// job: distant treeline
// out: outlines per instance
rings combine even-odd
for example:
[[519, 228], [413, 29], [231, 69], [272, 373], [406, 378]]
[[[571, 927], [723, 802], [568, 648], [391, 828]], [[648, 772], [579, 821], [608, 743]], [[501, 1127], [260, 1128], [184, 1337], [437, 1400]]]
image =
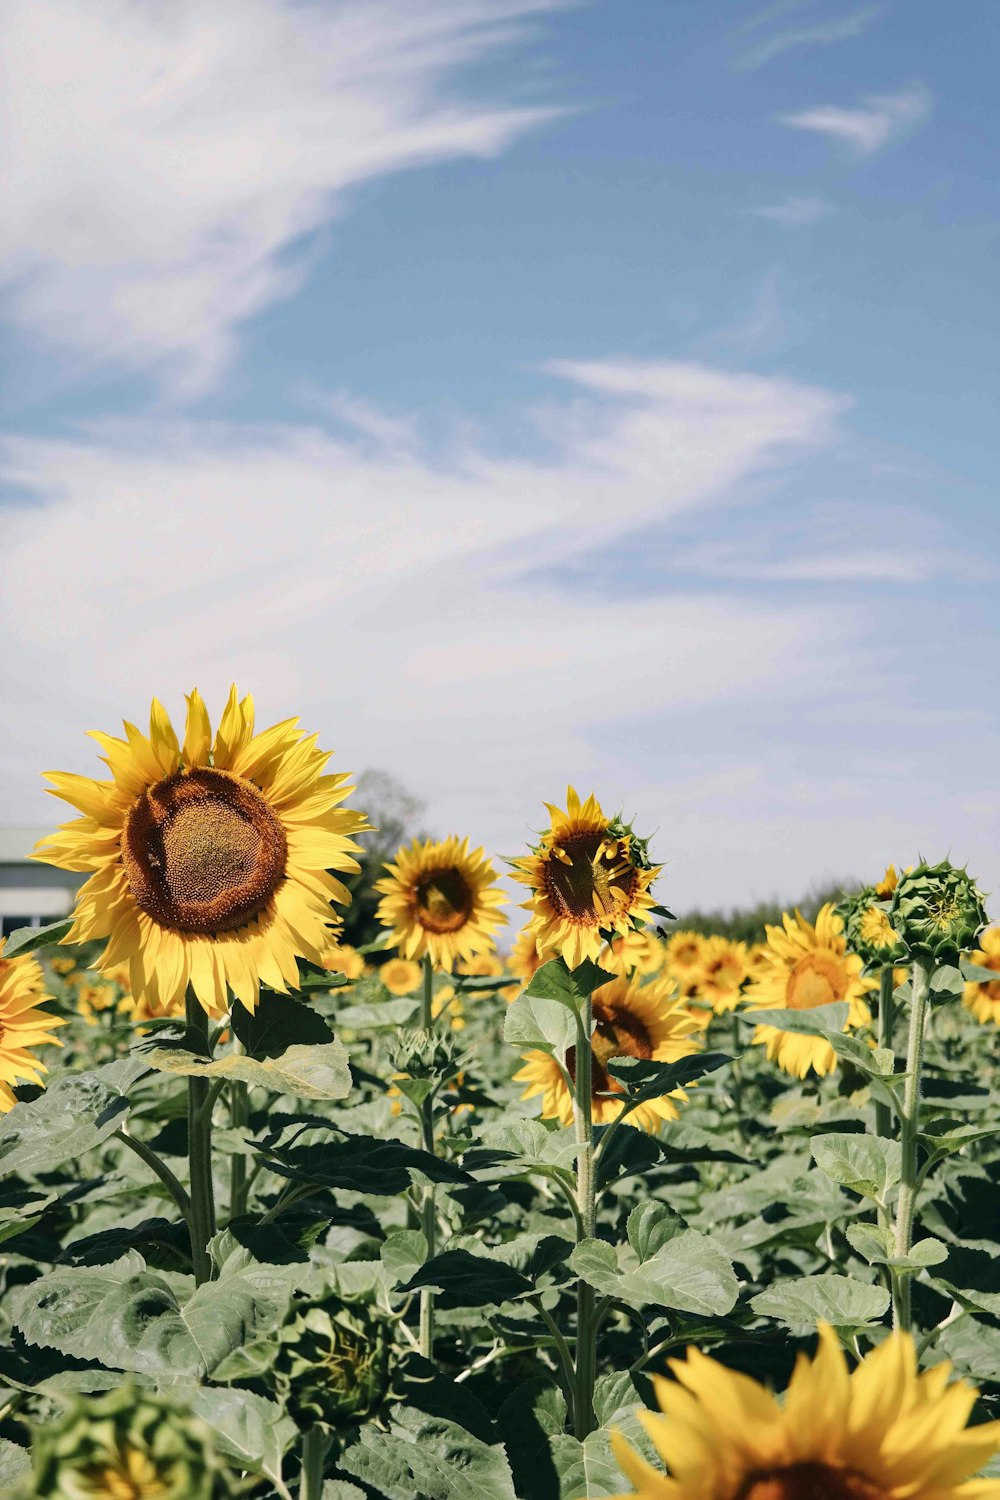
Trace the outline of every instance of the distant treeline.
[[781, 903], [774, 900], [759, 902], [751, 906], [723, 910], [707, 911], [695, 910], [679, 915], [677, 927], [707, 934], [717, 934], [751, 943], [765, 940], [765, 925], [780, 925], [783, 911], [800, 910], [807, 920], [814, 921], [819, 910], [827, 902], [839, 902], [845, 893], [860, 888], [857, 882], [850, 881], [811, 888], [799, 901]]

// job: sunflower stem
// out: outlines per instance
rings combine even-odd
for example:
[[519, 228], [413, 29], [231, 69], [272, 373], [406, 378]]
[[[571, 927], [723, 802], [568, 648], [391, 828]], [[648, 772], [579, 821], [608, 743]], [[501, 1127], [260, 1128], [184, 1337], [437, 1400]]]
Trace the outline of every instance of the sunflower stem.
[[[229, 1208], [230, 1220], [246, 1214], [248, 1203], [247, 1158], [240, 1152], [236, 1152], [231, 1159], [230, 1170], [230, 1201]], [[245, 1130], [249, 1122], [249, 1097], [247, 1084], [239, 1080], [233, 1080], [229, 1087], [229, 1101], [230, 1123], [233, 1130]], [[243, 1051], [238, 1041], [235, 1045], [238, 1051]]]
[[[896, 1260], [906, 1257], [910, 1251], [918, 1180], [917, 1157], [923, 1053], [928, 1000], [933, 972], [933, 962], [917, 957], [913, 964], [905, 1083], [901, 1112], [900, 1138], [901, 1154], [901, 1178], [896, 1210], [894, 1253]], [[912, 1324], [911, 1305], [911, 1273], [901, 1267], [897, 1272], [893, 1314], [894, 1327], [909, 1332]]]
[[[421, 1354], [428, 1360], [433, 1359], [434, 1325], [434, 1296], [432, 1290], [421, 1289], [419, 1312], [419, 1344]], [[428, 1259], [436, 1253], [436, 1210], [434, 1184], [428, 1183], [421, 1210], [421, 1226], [427, 1246]], [[429, 1032], [433, 1026], [433, 966], [429, 955], [425, 953], [422, 962], [421, 1013], [421, 1028]], [[433, 1156], [435, 1149], [434, 1124], [434, 1098], [432, 1093], [420, 1105], [421, 1143], [424, 1150]]]
[[[577, 1145], [577, 1177], [578, 1241], [596, 1237], [596, 1204], [592, 1107], [592, 1039], [593, 1027], [592, 998], [588, 996], [582, 1007], [578, 1022], [573, 1103], [574, 1126]], [[594, 1289], [581, 1279], [577, 1282], [577, 1326], [573, 1420], [575, 1436], [582, 1441], [596, 1426], [593, 1397], [596, 1374], [596, 1325]]]
[[[890, 966], [881, 969], [879, 977], [878, 1024], [878, 1045], [880, 1049], [892, 1051], [894, 1032], [894, 981], [893, 970]], [[894, 1128], [893, 1111], [888, 1103], [877, 1100], [874, 1107], [876, 1135], [887, 1140], [892, 1137]], [[877, 1216], [879, 1226], [886, 1230], [891, 1228], [891, 1220], [888, 1210], [883, 1206], [879, 1206]]]
[[[212, 1113], [206, 1106], [211, 1086], [209, 1080], [193, 1076], [188, 1078], [188, 1146], [191, 1212], [189, 1222], [193, 1269], [197, 1286], [211, 1279], [212, 1263], [207, 1244], [216, 1231], [211, 1147]], [[189, 1030], [197, 1032], [204, 1044], [203, 1051], [208, 1052], [208, 1018], [190, 985], [186, 995], [186, 1022]]]
[[325, 1461], [330, 1445], [330, 1437], [320, 1426], [314, 1426], [303, 1433], [301, 1455], [300, 1500], [320, 1500], [324, 1478]]

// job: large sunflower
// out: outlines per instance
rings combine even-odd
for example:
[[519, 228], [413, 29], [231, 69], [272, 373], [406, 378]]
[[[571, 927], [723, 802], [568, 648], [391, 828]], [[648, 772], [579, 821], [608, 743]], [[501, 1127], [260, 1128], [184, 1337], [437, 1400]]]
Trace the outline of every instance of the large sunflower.
[[358, 872], [353, 834], [368, 826], [362, 815], [339, 806], [352, 790], [345, 775], [324, 774], [329, 756], [290, 719], [255, 735], [253, 698], [239, 700], [234, 686], [213, 741], [207, 710], [196, 689], [188, 696], [185, 738], [181, 745], [161, 703], [153, 700], [148, 738], [126, 722], [126, 741], [96, 732], [112, 779], [99, 780], [63, 773], [48, 773], [54, 792], [84, 814], [41, 842], [35, 858], [91, 876], [79, 891], [70, 942], [107, 940], [99, 966], [106, 971], [128, 961], [131, 993], [162, 1013], [182, 1001], [189, 983], [205, 1010], [218, 1015], [228, 1008], [228, 987], [248, 1009], [255, 1008], [261, 982], [283, 993], [299, 984], [298, 956], [320, 965], [335, 923], [330, 902], [348, 903], [351, 895], [331, 871]]
[[[863, 996], [876, 987], [876, 980], [862, 976], [863, 961], [858, 955], [847, 952], [843, 923], [830, 902], [821, 907], [814, 927], [798, 913], [783, 915], [783, 926], [766, 926], [767, 942], [752, 984], [744, 994], [747, 1008], [808, 1010], [843, 1000], [850, 1004], [845, 1030], [870, 1023], [871, 1016]], [[782, 1031], [770, 1025], [757, 1026], [752, 1041], [766, 1046], [768, 1057], [792, 1075], [803, 1079], [811, 1068], [822, 1077], [836, 1066], [836, 1055], [830, 1044], [820, 1036]]]
[[997, 979], [989, 981], [969, 981], [965, 983], [963, 1003], [978, 1022], [985, 1023], [992, 1022], [1000, 1026], [1000, 927], [995, 927], [984, 932], [979, 939], [980, 947], [970, 954], [971, 963], [996, 972]]
[[401, 955], [411, 960], [428, 954], [433, 964], [450, 972], [458, 959], [469, 959], [495, 950], [494, 934], [507, 919], [496, 909], [507, 900], [496, 884], [498, 877], [481, 848], [470, 853], [468, 840], [453, 835], [440, 842], [415, 840], [397, 852], [394, 863], [385, 865], [389, 873], [374, 886], [383, 895], [377, 912], [378, 920], [392, 931], [394, 943]]
[[661, 868], [649, 865], [645, 844], [619, 818], [609, 819], [592, 794], [582, 805], [574, 788], [568, 787], [566, 812], [548, 803], [552, 823], [530, 855], [513, 861], [516, 880], [532, 889], [524, 908], [532, 912], [531, 925], [539, 950], [552, 955], [560, 954], [572, 969], [587, 959], [598, 960], [605, 942], [617, 934], [624, 936], [643, 924], [654, 904], [648, 889]]
[[660, 1472], [638, 1455], [620, 1433], [611, 1434], [618, 1463], [643, 1500], [905, 1500], [1000, 1500], [1000, 1481], [967, 1481], [1000, 1447], [1000, 1421], [966, 1427], [978, 1393], [962, 1380], [949, 1384], [951, 1366], [945, 1361], [920, 1375], [911, 1336], [894, 1332], [850, 1373], [833, 1330], [823, 1324], [815, 1358], [799, 1355], [783, 1405], [761, 1384], [690, 1348], [686, 1360], [669, 1360], [675, 1380], [654, 1379], [655, 1392], [663, 1415], [641, 1410], [638, 1416], [670, 1474]]
[[44, 1044], [63, 1045], [51, 1035], [53, 1029], [66, 1024], [65, 1020], [37, 1007], [51, 997], [45, 991], [44, 975], [40, 964], [29, 955], [3, 958], [4, 939], [0, 938], [0, 1113], [7, 1113], [17, 1102], [11, 1086], [19, 1082], [41, 1084], [46, 1068], [34, 1054], [33, 1049]]
[[[592, 1079], [592, 1116], [595, 1123], [608, 1124], [621, 1113], [622, 1101], [600, 1097], [603, 1093], [624, 1093], [620, 1085], [607, 1073], [606, 1064], [614, 1057], [630, 1057], [671, 1063], [698, 1050], [697, 1025], [683, 1005], [673, 995], [669, 981], [661, 979], [642, 985], [637, 980], [618, 977], [593, 992]], [[542, 1096], [542, 1118], [558, 1119], [563, 1125], [573, 1122], [573, 1098], [557, 1061], [547, 1053], [532, 1051], [524, 1056], [525, 1066], [513, 1077], [528, 1085], [522, 1097]], [[687, 1099], [682, 1089], [646, 1102], [627, 1115], [626, 1124], [655, 1132], [663, 1120], [678, 1118], [677, 1101]], [[575, 1080], [575, 1048], [567, 1049], [566, 1069]]]

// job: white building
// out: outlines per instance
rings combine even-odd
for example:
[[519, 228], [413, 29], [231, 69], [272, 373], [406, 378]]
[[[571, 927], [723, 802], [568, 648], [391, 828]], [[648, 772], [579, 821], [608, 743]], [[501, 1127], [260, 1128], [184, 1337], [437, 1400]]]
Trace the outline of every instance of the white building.
[[52, 829], [0, 828], [0, 920], [3, 936], [21, 927], [43, 925], [68, 914], [72, 907], [76, 891], [85, 878], [83, 875], [57, 869], [30, 859], [31, 852], [40, 838], [44, 837]]

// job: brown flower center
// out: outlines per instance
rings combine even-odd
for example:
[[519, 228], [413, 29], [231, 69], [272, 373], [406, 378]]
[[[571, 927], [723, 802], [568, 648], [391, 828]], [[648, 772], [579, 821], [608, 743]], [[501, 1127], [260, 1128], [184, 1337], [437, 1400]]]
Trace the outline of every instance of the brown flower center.
[[848, 977], [842, 962], [835, 954], [821, 950], [809, 953], [796, 963], [788, 978], [786, 988], [786, 1006], [792, 1009], [811, 1009], [844, 999], [848, 984]]
[[417, 882], [415, 890], [415, 912], [417, 919], [424, 928], [433, 933], [450, 933], [461, 929], [469, 919], [473, 903], [473, 893], [460, 871], [452, 866], [427, 873]]
[[[652, 1057], [652, 1041], [647, 1028], [640, 1018], [625, 1008], [595, 1000], [593, 1004], [594, 1031], [592, 1038], [592, 1094], [623, 1091], [621, 1087], [607, 1072], [606, 1065], [612, 1059], [618, 1057], [632, 1057], [647, 1060]], [[566, 1056], [567, 1071], [575, 1083], [576, 1047], [569, 1047]]]
[[174, 775], [146, 791], [128, 811], [121, 842], [123, 863], [133, 897], [140, 908], [161, 926], [187, 933], [206, 934], [235, 930], [254, 919], [265, 907], [284, 876], [287, 848], [284, 828], [256, 786], [221, 769], [201, 768]]
[[885, 1492], [856, 1470], [834, 1468], [824, 1463], [800, 1462], [778, 1469], [754, 1472], [747, 1476], [734, 1500], [886, 1500]]
[[546, 894], [557, 915], [575, 925], [601, 926], [619, 909], [628, 907], [639, 883], [638, 873], [621, 851], [621, 844], [616, 840], [608, 841], [603, 833], [588, 832], [574, 835], [553, 846], [544, 864], [544, 878]]

